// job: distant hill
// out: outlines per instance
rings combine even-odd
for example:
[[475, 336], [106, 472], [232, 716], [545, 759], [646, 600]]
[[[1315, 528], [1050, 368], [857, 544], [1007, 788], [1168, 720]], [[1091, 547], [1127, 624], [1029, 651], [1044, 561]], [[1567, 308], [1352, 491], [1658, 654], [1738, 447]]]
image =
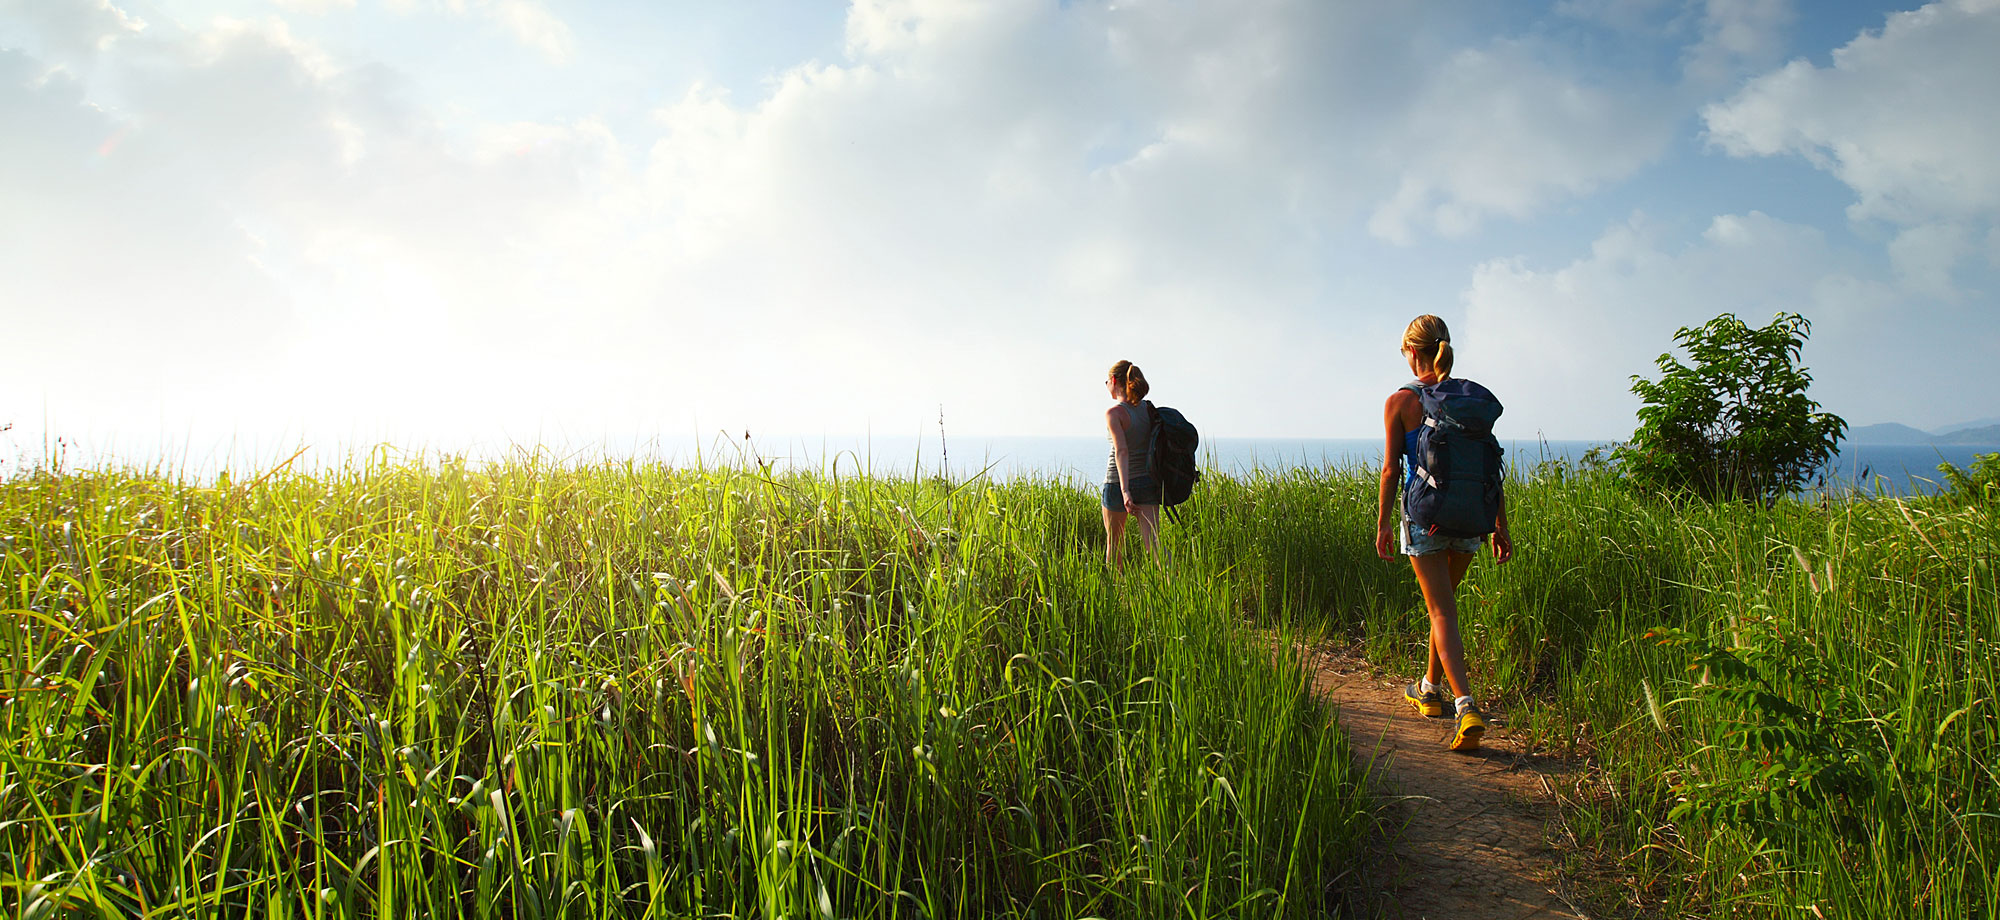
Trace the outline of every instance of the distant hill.
[[1981, 427], [1954, 430], [1940, 435], [1934, 439], [1934, 443], [1953, 444], [2000, 445], [2000, 424], [1992, 424]]
[[1849, 429], [1845, 439], [1854, 444], [1889, 445], [1919, 445], [1939, 442], [1939, 438], [1933, 434], [1908, 426], [1893, 422], [1861, 426]]
[[1971, 429], [1990, 428], [2000, 424], [2000, 416], [1977, 419], [1939, 427], [1936, 432], [1940, 437], [1952, 435]]
[[1941, 444], [1964, 445], [2000, 445], [2000, 422], [1990, 422], [1983, 425], [1957, 426], [1932, 433], [1897, 423], [1881, 423], [1850, 428], [1844, 438], [1847, 443], [1858, 445], [1926, 445]]

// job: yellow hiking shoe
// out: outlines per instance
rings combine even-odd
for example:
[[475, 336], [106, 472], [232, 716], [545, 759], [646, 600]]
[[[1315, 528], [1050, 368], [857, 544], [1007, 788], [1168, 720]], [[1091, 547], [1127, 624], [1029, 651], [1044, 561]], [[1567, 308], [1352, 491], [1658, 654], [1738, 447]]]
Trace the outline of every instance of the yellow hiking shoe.
[[1476, 707], [1469, 707], [1457, 715], [1454, 733], [1448, 747], [1452, 751], [1471, 751], [1477, 748], [1488, 726], [1487, 721]]
[[1404, 698], [1410, 703], [1426, 718], [1443, 718], [1447, 713], [1446, 702], [1441, 691], [1435, 688], [1428, 692], [1421, 692], [1421, 682], [1410, 682], [1404, 689]]

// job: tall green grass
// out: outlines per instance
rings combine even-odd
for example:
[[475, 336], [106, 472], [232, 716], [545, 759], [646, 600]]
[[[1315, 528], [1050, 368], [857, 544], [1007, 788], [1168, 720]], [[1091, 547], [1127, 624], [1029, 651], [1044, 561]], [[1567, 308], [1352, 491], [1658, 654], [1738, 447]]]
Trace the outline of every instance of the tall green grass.
[[1221, 530], [1170, 528], [1171, 569], [1107, 573], [1094, 497], [1058, 482], [991, 484], [608, 463], [578, 466], [527, 457], [491, 465], [373, 463], [204, 485], [143, 473], [44, 471], [0, 483], [0, 905], [13, 916], [1013, 917], [1313, 916], [1339, 898], [1367, 819], [1344, 739], [1306, 692], [1301, 668], [1243, 620], [1309, 622], [1283, 605], [1323, 601], [1242, 542], [1289, 543], [1250, 515]]
[[1968, 917], [2000, 915], [2000, 661], [2000, 504], [1962, 497], [1786, 500], [1772, 508], [1670, 503], [1627, 493], [1599, 476], [1540, 482], [1522, 491], [1521, 561], [1480, 573], [1482, 651], [1505, 689], [1521, 694], [1524, 714], [1551, 742], [1575, 737], [1568, 727], [1582, 724], [1626, 796], [1600, 803], [1606, 842], [1668, 915]]
[[[486, 467], [372, 465], [203, 487], [145, 474], [47, 473], [0, 483], [0, 649], [7, 678], [0, 708], [0, 903], [19, 915], [58, 908], [128, 914], [679, 916], [1286, 916], [1325, 910], [1348, 883], [1365, 812], [1344, 743], [1273, 644], [1322, 631], [1363, 641], [1379, 665], [1415, 674], [1426, 624], [1408, 565], [1373, 557], [1374, 477], [1358, 470], [1299, 470], [1206, 479], [1184, 522], [1165, 530], [1169, 569], [1107, 573], [1093, 496], [1060, 482], [973, 483], [550, 463], [527, 458]], [[1572, 826], [1622, 871], [1626, 908], [1673, 916], [1989, 916], [2000, 914], [2000, 663], [2000, 511], [1987, 496], [1786, 500], [1771, 508], [1672, 503], [1554, 468], [1509, 486], [1517, 561], [1475, 564], [1460, 599], [1478, 693], [1540, 747], [1595, 753], [1606, 775], [1601, 797], [1567, 813]]]

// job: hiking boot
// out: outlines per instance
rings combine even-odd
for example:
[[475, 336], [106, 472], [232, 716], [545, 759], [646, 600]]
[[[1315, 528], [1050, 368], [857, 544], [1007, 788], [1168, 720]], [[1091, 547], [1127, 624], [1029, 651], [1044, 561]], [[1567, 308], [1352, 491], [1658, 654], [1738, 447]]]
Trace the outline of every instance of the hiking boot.
[[1410, 703], [1426, 718], [1441, 718], [1447, 714], [1447, 705], [1440, 689], [1435, 688], [1427, 692], [1421, 692], [1421, 682], [1412, 682], [1404, 689], [1404, 698]]
[[1471, 751], [1477, 748], [1489, 724], [1475, 705], [1466, 709], [1457, 714], [1454, 733], [1448, 747], [1452, 751]]

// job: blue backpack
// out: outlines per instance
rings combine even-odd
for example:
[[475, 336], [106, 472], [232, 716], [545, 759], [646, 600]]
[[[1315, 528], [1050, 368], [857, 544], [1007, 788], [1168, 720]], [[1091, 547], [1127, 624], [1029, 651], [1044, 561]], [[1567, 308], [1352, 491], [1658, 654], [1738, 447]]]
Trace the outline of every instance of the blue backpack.
[[1431, 535], [1456, 538], [1477, 537], [1494, 532], [1504, 493], [1503, 451], [1491, 430], [1504, 408], [1488, 389], [1470, 380], [1450, 378], [1430, 386], [1415, 382], [1402, 387], [1418, 394], [1424, 417], [1410, 461], [1413, 475], [1404, 497], [1404, 514], [1416, 529]]

